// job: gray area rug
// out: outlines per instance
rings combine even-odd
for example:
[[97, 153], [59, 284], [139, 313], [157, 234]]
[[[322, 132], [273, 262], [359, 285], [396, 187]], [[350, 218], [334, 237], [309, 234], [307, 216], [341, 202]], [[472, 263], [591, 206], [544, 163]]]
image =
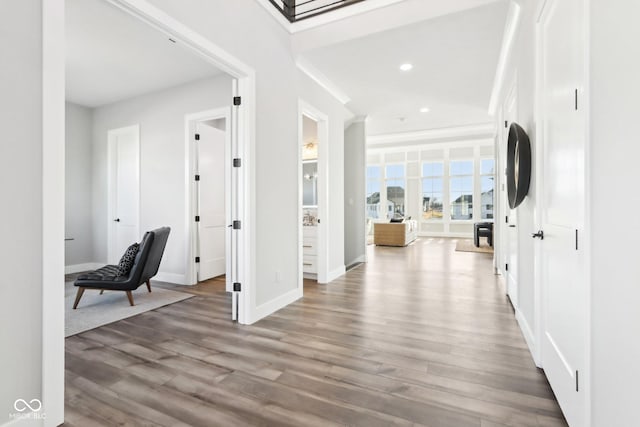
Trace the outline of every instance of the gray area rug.
[[106, 291], [101, 296], [99, 290], [86, 290], [76, 310], [72, 309], [77, 289], [72, 282], [65, 282], [65, 336], [68, 337], [101, 326], [193, 297], [192, 294], [154, 287], [152, 282], [152, 293], [148, 293], [145, 284], [133, 292], [135, 306], [130, 306], [125, 292], [111, 291]]

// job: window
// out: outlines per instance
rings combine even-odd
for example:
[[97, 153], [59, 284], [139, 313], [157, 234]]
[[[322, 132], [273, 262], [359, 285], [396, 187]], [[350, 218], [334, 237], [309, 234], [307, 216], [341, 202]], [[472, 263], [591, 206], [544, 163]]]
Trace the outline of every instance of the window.
[[433, 162], [429, 163], [423, 163], [422, 174], [422, 217], [426, 220], [442, 220], [443, 216], [443, 175], [444, 167], [442, 162]]
[[400, 164], [394, 165], [387, 165], [385, 169], [387, 204], [386, 210], [388, 219], [397, 215], [404, 216], [405, 210], [405, 166]]
[[376, 219], [381, 218], [380, 204], [381, 200], [380, 193], [381, 189], [382, 175], [380, 166], [367, 166], [367, 183], [366, 194], [367, 216], [370, 218]]
[[450, 198], [451, 220], [471, 220], [473, 217], [473, 184], [474, 162], [470, 161], [450, 161]]
[[495, 159], [483, 159], [481, 162], [480, 174], [481, 184], [481, 219], [494, 219], [494, 199], [495, 179], [494, 175]]

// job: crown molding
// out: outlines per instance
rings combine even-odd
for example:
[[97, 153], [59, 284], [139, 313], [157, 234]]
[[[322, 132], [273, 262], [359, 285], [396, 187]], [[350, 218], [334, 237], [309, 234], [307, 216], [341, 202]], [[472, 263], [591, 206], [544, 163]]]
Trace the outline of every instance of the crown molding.
[[501, 49], [489, 105], [488, 111], [491, 116], [495, 115], [504, 83], [506, 70], [508, 62], [514, 43], [520, 21], [521, 7], [512, 0], [510, 4], [502, 42]]
[[323, 88], [340, 102], [345, 105], [351, 100], [348, 95], [344, 92], [327, 77], [307, 60], [299, 55], [296, 61], [296, 66], [310, 78]]
[[421, 143], [444, 142], [449, 140], [462, 139], [468, 140], [475, 139], [489, 139], [495, 137], [495, 124], [491, 123], [483, 124], [434, 129], [410, 132], [397, 133], [367, 136], [367, 145], [372, 148], [390, 144], [399, 144], [417, 142]]

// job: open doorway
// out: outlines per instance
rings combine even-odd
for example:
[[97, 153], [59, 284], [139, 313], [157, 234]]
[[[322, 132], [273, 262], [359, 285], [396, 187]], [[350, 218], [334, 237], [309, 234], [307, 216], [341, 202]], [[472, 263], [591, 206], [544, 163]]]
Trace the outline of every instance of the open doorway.
[[[231, 187], [238, 197], [243, 197], [243, 188], [237, 184], [243, 173], [231, 174], [231, 153], [240, 158], [240, 112], [242, 107], [239, 81], [180, 41], [106, 0], [66, 0], [66, 205], [65, 274], [66, 337], [189, 298], [183, 286], [218, 277], [223, 282], [219, 292], [232, 292], [233, 297], [223, 299], [225, 305], [232, 300], [230, 320], [238, 320], [238, 299], [240, 290], [232, 287], [231, 266], [240, 264], [240, 231], [226, 226], [242, 219], [238, 203], [232, 204]], [[199, 139], [199, 144], [184, 143], [185, 128], [189, 139]], [[235, 251], [231, 252], [232, 234], [236, 234]]]
[[225, 283], [225, 290], [232, 292], [232, 256], [231, 252], [233, 225], [231, 210], [232, 201], [231, 170], [233, 163], [231, 155], [230, 108], [223, 108], [189, 115], [185, 118], [186, 140], [189, 163], [187, 183], [189, 218], [194, 218], [189, 231], [190, 239], [188, 261], [190, 275], [188, 279], [190, 285], [214, 279]]
[[298, 181], [299, 185], [299, 288], [302, 293], [304, 279], [324, 284], [329, 282], [327, 241], [328, 219], [328, 168], [326, 155], [328, 148], [328, 117], [323, 113], [307, 103], [300, 101], [299, 108], [299, 145], [298, 149], [299, 169]]

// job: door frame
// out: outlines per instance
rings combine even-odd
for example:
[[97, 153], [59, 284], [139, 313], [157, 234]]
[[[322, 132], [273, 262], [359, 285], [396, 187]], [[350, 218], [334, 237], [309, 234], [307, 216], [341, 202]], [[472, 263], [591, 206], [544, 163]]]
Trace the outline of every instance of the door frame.
[[317, 182], [318, 188], [318, 216], [320, 220], [317, 237], [318, 241], [318, 266], [317, 279], [318, 283], [328, 283], [329, 276], [328, 265], [329, 258], [328, 243], [328, 231], [330, 223], [328, 216], [329, 208], [328, 187], [329, 183], [328, 168], [329, 119], [327, 115], [303, 99], [299, 99], [298, 106], [298, 143], [297, 151], [298, 173], [298, 205], [298, 289], [302, 297], [304, 288], [303, 271], [303, 215], [302, 211], [303, 197], [302, 181], [303, 177], [302, 159], [303, 137], [303, 114], [317, 122], [318, 134], [318, 178]]
[[[42, 314], [42, 403], [47, 415], [43, 426], [56, 426], [64, 423], [64, 285], [64, 211], [65, 81], [65, 4], [64, 0], [48, 0], [42, 4], [42, 48], [43, 68], [48, 71], [42, 75], [43, 171], [43, 253]], [[239, 294], [240, 311], [238, 321], [242, 324], [251, 324], [257, 320], [255, 291], [256, 275], [253, 261], [256, 257], [256, 239], [254, 227], [256, 218], [255, 203], [255, 165], [253, 161], [255, 153], [256, 99], [256, 71], [207, 38], [192, 30], [146, 0], [104, 0], [120, 8], [134, 17], [168, 35], [237, 80], [234, 96], [242, 96], [242, 105], [238, 107], [237, 133], [238, 143], [238, 155], [242, 157], [243, 166], [239, 172], [239, 184], [242, 191], [238, 219], [244, 224], [238, 235], [240, 245], [239, 278], [242, 282], [242, 290]]]
[[[192, 125], [208, 120], [225, 119], [225, 160], [226, 164], [225, 171], [225, 220], [227, 224], [231, 224], [231, 194], [232, 190], [231, 179], [231, 107], [224, 107], [185, 115], [185, 157], [186, 161], [185, 174], [185, 245], [186, 249], [185, 268], [186, 274], [185, 285], [197, 285], [197, 267], [195, 259], [197, 241], [195, 237], [197, 232], [197, 227], [193, 219], [197, 213], [196, 211], [197, 191], [194, 177], [196, 173], [195, 167], [196, 151], [195, 141], [192, 135]], [[228, 292], [233, 291], [230, 287], [231, 282], [229, 248], [229, 234], [228, 230], [225, 234], [226, 272], [226, 288]]]
[[[515, 109], [514, 113], [515, 119], [512, 121], [517, 123], [519, 114], [518, 107], [518, 74], [516, 69], [513, 75], [512, 82], [509, 86], [501, 108], [501, 120], [507, 123], [507, 127], [501, 130], [501, 139], [502, 149], [500, 153], [503, 164], [502, 173], [502, 181], [505, 185], [505, 190], [501, 193], [504, 211], [501, 213], [501, 217], [507, 217], [511, 218], [506, 187], [506, 175], [507, 153], [508, 135], [510, 124], [507, 117], [507, 104], [512, 98], [515, 105]], [[516, 228], [515, 232], [517, 237], [516, 257], [518, 263], [515, 278], [515, 295], [511, 295], [509, 287], [509, 271], [505, 268], [503, 269], [506, 287], [506, 293], [515, 311], [519, 312], [520, 261], [520, 238], [519, 219], [516, 223]], [[504, 232], [502, 233], [502, 247], [508, 249], [503, 252], [504, 258], [503, 263], [508, 264], [512, 252], [510, 223], [501, 222]], [[518, 217], [517, 207], [515, 210], [516, 219]]]
[[116, 194], [117, 185], [115, 181], [116, 178], [114, 169], [116, 158], [116, 138], [120, 135], [130, 133], [135, 133], [136, 137], [136, 180], [132, 185], [136, 192], [137, 200], [136, 236], [140, 239], [141, 217], [141, 188], [140, 184], [141, 154], [140, 124], [132, 125], [108, 130], [107, 135], [108, 144], [107, 171], [108, 180], [107, 189], [108, 200], [107, 204], [108, 208], [107, 228], [108, 232], [107, 237], [107, 253], [108, 263], [112, 264], [116, 264], [121, 254], [114, 253], [115, 247], [115, 228], [113, 218], [115, 216], [116, 202], [115, 198]]
[[[592, 383], [591, 358], [591, 291], [592, 287], [590, 270], [591, 260], [591, 198], [590, 193], [591, 183], [590, 162], [591, 154], [590, 124], [591, 101], [588, 86], [590, 79], [590, 45], [587, 40], [591, 40], [589, 0], [583, 0], [584, 24], [584, 58], [584, 86], [580, 92], [580, 103], [584, 108], [584, 134], [585, 142], [584, 177], [585, 194], [584, 207], [584, 232], [579, 236], [584, 252], [584, 264], [587, 269], [583, 277], [585, 285], [579, 299], [584, 305], [584, 370], [580, 376], [580, 382], [586, 401], [584, 417], [585, 427], [592, 426], [591, 405]], [[544, 107], [542, 103], [544, 87], [543, 75], [544, 71], [543, 57], [542, 19], [550, 1], [544, 0], [539, 6], [535, 18], [535, 95], [534, 108], [536, 120], [535, 172], [536, 186], [535, 195], [536, 201], [533, 214], [536, 230], [542, 229], [542, 213], [544, 206], [544, 129], [543, 125]], [[534, 248], [534, 290], [535, 346], [531, 349], [537, 365], [544, 369], [544, 361], [542, 357], [543, 334], [545, 329], [544, 282], [543, 284], [542, 246], [538, 240]]]

